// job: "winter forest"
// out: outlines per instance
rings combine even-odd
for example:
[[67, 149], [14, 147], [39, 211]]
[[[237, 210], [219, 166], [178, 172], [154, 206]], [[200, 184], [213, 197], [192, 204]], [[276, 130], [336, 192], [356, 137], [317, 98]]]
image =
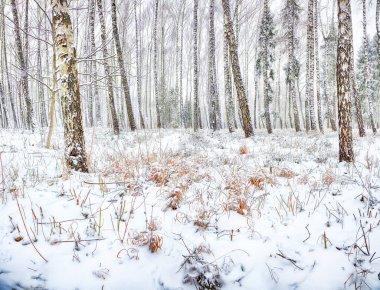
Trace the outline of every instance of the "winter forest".
[[380, 289], [380, 139], [378, 131], [380, 127], [380, 0], [0, 0], [0, 290], [18, 289], [121, 289], [161, 290], [220, 289]]

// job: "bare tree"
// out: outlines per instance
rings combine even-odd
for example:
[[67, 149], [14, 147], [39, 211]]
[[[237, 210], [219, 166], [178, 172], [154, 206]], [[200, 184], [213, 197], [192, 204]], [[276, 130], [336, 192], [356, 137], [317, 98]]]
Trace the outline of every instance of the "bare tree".
[[224, 72], [225, 95], [226, 109], [227, 123], [229, 131], [231, 134], [234, 130], [234, 126], [235, 112], [232, 94], [232, 87], [231, 80], [230, 65], [229, 56], [228, 43], [227, 34], [224, 27], [223, 48]]
[[181, 16], [180, 37], [180, 49], [179, 54], [180, 52], [179, 61], [179, 90], [178, 92], [179, 96], [180, 116], [180, 125], [181, 127], [185, 126], [185, 117], [184, 106], [183, 101], [184, 103], [183, 96], [183, 56], [184, 40], [183, 42], [184, 36], [184, 25], [186, 1], [182, 1], [182, 6], [183, 4]]
[[240, 69], [239, 60], [236, 43], [235, 35], [233, 29], [233, 25], [231, 20], [229, 0], [222, 0], [224, 14], [224, 18], [225, 32], [228, 42], [230, 57], [236, 90], [237, 92], [242, 119], [243, 129], [246, 137], [250, 137], [254, 134], [250, 118], [250, 113], [247, 100], [246, 93], [243, 82]]
[[130, 127], [133, 132], [137, 128], [135, 122], [130, 93], [129, 85], [124, 64], [123, 56], [120, 41], [117, 23], [116, 6], [115, 0], [111, 0], [112, 23], [112, 30], [115, 43], [116, 50], [118, 63], [121, 76], [122, 86], [123, 88], [126, 105], [128, 118]]
[[201, 124], [200, 117], [199, 96], [198, 91], [198, 81], [199, 83], [198, 76], [198, 22], [198, 0], [194, 0], [193, 17], [193, 67], [194, 73], [193, 78], [194, 86], [193, 91], [194, 89], [194, 95], [193, 102], [194, 100], [193, 115], [194, 131], [196, 131], [200, 128]]
[[38, 32], [37, 35], [38, 39], [37, 46], [37, 74], [38, 84], [39, 116], [40, 126], [42, 127], [46, 127], [48, 126], [46, 109], [45, 98], [43, 83], [42, 70], [42, 65], [41, 44], [41, 40], [42, 34], [41, 36], [42, 24], [42, 19], [40, 16], [40, 10], [38, 10], [38, 24], [37, 28]]
[[314, 43], [315, 45], [314, 38], [314, 0], [308, 0], [308, 13], [307, 36], [307, 62], [306, 67], [307, 71], [306, 78], [307, 83], [306, 92], [306, 101], [305, 105], [306, 119], [306, 130], [317, 130], [315, 117], [314, 96], [314, 72], [315, 68], [314, 63], [315, 58], [314, 55]]
[[159, 0], [155, 0], [154, 19], [154, 26], [153, 35], [154, 55], [154, 85], [156, 109], [157, 127], [161, 128], [160, 104], [159, 99], [159, 94], [158, 73], [158, 50], [157, 35], [158, 15], [158, 8]]
[[61, 102], [64, 131], [65, 147], [65, 157], [67, 165], [72, 169], [84, 172], [88, 172], [87, 159], [86, 155], [84, 135], [82, 122], [81, 103], [80, 97], [78, 75], [76, 53], [75, 47], [73, 45], [73, 32], [71, 19], [69, 13], [69, 9], [67, 0], [51, 0], [54, 30], [56, 31], [54, 42], [57, 53], [58, 85], [59, 94]]
[[296, 30], [298, 25], [299, 19], [299, 14], [301, 9], [297, 0], [287, 0], [283, 15], [285, 26], [287, 30], [287, 44], [288, 54], [287, 77], [287, 81], [289, 89], [289, 93], [292, 103], [294, 118], [294, 125], [297, 132], [301, 131], [299, 114], [298, 110], [296, 92], [296, 79], [298, 78], [300, 67], [298, 60], [296, 58], [295, 54], [297, 42], [296, 35]]
[[338, 103], [339, 125], [339, 161], [353, 162], [354, 160], [352, 133], [351, 106], [350, 85], [350, 72], [352, 57], [352, 30], [351, 9], [350, 0], [338, 0], [338, 19], [339, 23], [338, 28], [338, 40], [337, 63], [337, 83]]
[[369, 73], [368, 46], [367, 24], [366, 9], [366, 0], [362, 0], [363, 18], [362, 25], [363, 23], [363, 38], [364, 60], [364, 72], [363, 76], [364, 80], [364, 93], [368, 103], [368, 108], [370, 120], [371, 125], [373, 133], [377, 132], [374, 115], [373, 110], [373, 102], [369, 92]]
[[109, 107], [111, 114], [113, 129], [115, 135], [118, 135], [120, 131], [115, 105], [114, 94], [113, 90], [112, 77], [108, 60], [108, 53], [106, 35], [106, 29], [104, 16], [103, 11], [103, 7], [102, 0], [97, 0], [98, 14], [101, 27], [102, 53], [103, 51], [103, 64], [106, 76], [108, 95], [108, 101]]
[[27, 65], [23, 49], [23, 45], [21, 39], [20, 27], [18, 14], [17, 7], [15, 0], [11, 0], [13, 18], [15, 30], [15, 35], [16, 47], [17, 55], [21, 71], [22, 71], [22, 80], [21, 78], [22, 86], [22, 92], [25, 100], [26, 108], [26, 125], [27, 129], [34, 130], [35, 126], [34, 119], [34, 114], [33, 110], [32, 101], [29, 93], [28, 78]]
[[216, 64], [215, 57], [215, 33], [214, 22], [215, 4], [215, 0], [210, 0], [209, 11], [209, 52], [208, 75], [209, 97], [209, 115], [211, 128], [214, 130], [221, 129], [221, 116], [220, 109], [218, 92], [217, 87]]
[[316, 85], [317, 107], [317, 115], [319, 127], [320, 132], [324, 133], [324, 130], [322, 114], [321, 89], [320, 80], [320, 71], [319, 50], [319, 44], [318, 25], [319, 27], [318, 20], [318, 1], [320, 0], [315, 0], [314, 7], [314, 31], [315, 51], [315, 55], [316, 77]]
[[141, 101], [142, 96], [141, 77], [141, 65], [140, 60], [141, 62], [140, 52], [139, 31], [139, 24], [137, 14], [137, 0], [135, 0], [134, 3], [134, 7], [135, 27], [135, 34], [136, 40], [135, 38], [136, 66], [136, 70], [137, 88], [138, 108], [139, 109], [140, 123], [142, 128], [145, 129], [145, 124], [144, 119], [142, 114]]

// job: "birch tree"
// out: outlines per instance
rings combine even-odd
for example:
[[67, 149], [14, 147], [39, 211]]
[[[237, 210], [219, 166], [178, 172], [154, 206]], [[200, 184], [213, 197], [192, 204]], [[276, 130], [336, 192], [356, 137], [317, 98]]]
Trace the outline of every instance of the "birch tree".
[[45, 97], [43, 84], [42, 67], [41, 43], [42, 34], [42, 19], [40, 16], [40, 11], [39, 9], [37, 14], [38, 16], [37, 35], [38, 39], [37, 44], [37, 70], [38, 88], [38, 92], [39, 116], [40, 126], [43, 127], [48, 127], [47, 116], [45, 101]]
[[156, 116], [157, 127], [161, 129], [160, 103], [159, 100], [159, 93], [158, 72], [158, 49], [157, 34], [158, 18], [158, 14], [159, 0], [155, 0], [154, 19], [153, 39], [154, 53], [154, 84]]
[[193, 71], [194, 69], [193, 75], [193, 79], [194, 85], [193, 89], [194, 93], [193, 101], [194, 101], [193, 111], [193, 115], [194, 131], [197, 131], [200, 127], [200, 109], [199, 105], [198, 84], [198, 0], [194, 0], [193, 15]]
[[352, 36], [353, 38], [352, 30], [351, 9], [350, 0], [338, 0], [338, 37], [337, 60], [337, 82], [338, 104], [339, 126], [339, 161], [353, 162], [354, 160], [352, 133], [351, 106], [350, 85], [350, 72], [352, 57]]
[[263, 14], [260, 26], [259, 35], [259, 50], [257, 62], [257, 66], [258, 70], [263, 77], [263, 85], [264, 107], [264, 112], [265, 120], [267, 131], [270, 135], [273, 132], [271, 119], [270, 104], [273, 98], [273, 90], [271, 82], [274, 78], [274, 72], [272, 66], [273, 61], [274, 63], [274, 28], [273, 17], [269, 9], [268, 0], [264, 0], [264, 7]]
[[314, 35], [314, 0], [308, 0], [308, 11], [307, 34], [307, 46], [306, 81], [307, 82], [306, 87], [306, 100], [305, 104], [306, 124], [306, 130], [316, 130], [315, 110], [314, 101], [315, 103], [314, 94], [314, 73], [315, 69], [314, 62], [315, 58], [314, 47], [315, 42]]
[[298, 111], [297, 99], [296, 94], [296, 80], [299, 76], [300, 66], [299, 62], [296, 58], [295, 52], [298, 42], [296, 36], [296, 32], [299, 21], [299, 14], [301, 9], [299, 4], [297, 0], [286, 0], [286, 5], [283, 11], [283, 22], [286, 28], [287, 42], [288, 57], [287, 72], [287, 82], [289, 90], [289, 94], [292, 102], [295, 131], [297, 132], [301, 131], [300, 123], [300, 119]]
[[233, 26], [230, 13], [230, 7], [229, 0], [222, 0], [223, 9], [224, 13], [224, 20], [225, 32], [228, 43], [230, 58], [236, 91], [238, 96], [239, 105], [242, 118], [242, 123], [245, 136], [247, 138], [254, 134], [250, 118], [250, 112], [241, 73], [240, 68], [236, 42]]
[[115, 135], [118, 135], [120, 131], [119, 124], [116, 111], [113, 88], [113, 82], [109, 63], [108, 62], [108, 58], [109, 56], [107, 47], [106, 30], [105, 20], [103, 11], [103, 7], [102, 0], [97, 0], [97, 5], [99, 18], [101, 29], [102, 53], [103, 51], [103, 64], [105, 72], [105, 76], [107, 84], [108, 97], [108, 101], [109, 107], [111, 114], [113, 130]]
[[91, 64], [90, 68], [91, 82], [91, 86], [90, 88], [94, 105], [90, 109], [95, 111], [95, 122], [98, 127], [101, 123], [101, 113], [100, 100], [98, 84], [98, 77], [96, 57], [96, 53], [95, 30], [95, 14], [96, 0], [89, 0], [89, 20], [90, 40], [90, 44]]
[[140, 122], [142, 128], [145, 129], [145, 124], [144, 119], [142, 113], [142, 92], [141, 71], [141, 62], [140, 64], [141, 59], [140, 55], [139, 28], [139, 23], [137, 15], [137, 0], [135, 0], [134, 3], [134, 7], [135, 29], [135, 42], [136, 64], [136, 74], [137, 86], [136, 84], [137, 89], [138, 109], [139, 110]]
[[226, 105], [226, 109], [227, 125], [230, 133], [232, 133], [234, 130], [235, 111], [232, 93], [231, 75], [230, 68], [230, 66], [228, 44], [227, 34], [225, 29], [226, 25], [224, 25], [223, 48], [224, 73], [224, 82], [225, 88], [224, 93]]
[[314, 36], [315, 52], [315, 56], [316, 78], [316, 86], [317, 108], [317, 115], [319, 127], [320, 132], [323, 133], [324, 131], [322, 112], [321, 90], [320, 79], [320, 71], [319, 50], [319, 42], [318, 25], [319, 27], [318, 20], [318, 12], [319, 14], [318, 5], [318, 1], [320, 0], [315, 0], [314, 5]]
[[132, 105], [129, 85], [125, 68], [123, 55], [119, 35], [117, 21], [116, 8], [116, 4], [115, 0], [111, 0], [111, 7], [112, 25], [112, 29], [116, 50], [117, 55], [117, 59], [119, 67], [124, 94], [127, 111], [128, 118], [130, 127], [132, 131], [136, 130], [136, 125]]
[[209, 52], [208, 75], [209, 97], [209, 114], [211, 129], [216, 130], [221, 128], [221, 117], [217, 84], [216, 64], [215, 55], [215, 33], [214, 22], [215, 4], [215, 0], [210, 0], [209, 11]]
[[34, 119], [34, 115], [32, 101], [31, 97], [29, 93], [28, 78], [27, 65], [22, 43], [20, 29], [19, 19], [17, 7], [15, 0], [11, 0], [12, 12], [14, 25], [15, 35], [16, 49], [18, 60], [20, 66], [21, 74], [22, 93], [25, 100], [26, 108], [26, 128], [34, 131], [35, 126]]
[[68, 167], [72, 169], [84, 172], [88, 172], [86, 152], [82, 120], [81, 105], [78, 76], [76, 52], [73, 42], [73, 31], [71, 19], [69, 13], [69, 9], [67, 0], [51, 0], [53, 19], [52, 19], [55, 32], [54, 46], [56, 47], [57, 55], [57, 65], [58, 91], [61, 103], [64, 130], [65, 152], [65, 157]]
[[323, 34], [324, 46], [323, 74], [323, 78], [322, 85], [323, 93], [326, 104], [326, 108], [328, 121], [333, 131], [337, 131], [336, 122], [336, 117], [334, 113], [336, 90], [336, 61], [337, 33], [334, 21], [334, 17], [332, 17], [328, 33]]
[[369, 116], [371, 127], [374, 134], [377, 132], [373, 110], [373, 102], [371, 97], [369, 93], [369, 74], [368, 53], [368, 48], [369, 50], [368, 43], [367, 26], [366, 5], [366, 0], [362, 0], [362, 10], [363, 22], [362, 20], [363, 28], [363, 38], [364, 60], [364, 75], [363, 73], [364, 81], [364, 93], [366, 100], [367, 98]]

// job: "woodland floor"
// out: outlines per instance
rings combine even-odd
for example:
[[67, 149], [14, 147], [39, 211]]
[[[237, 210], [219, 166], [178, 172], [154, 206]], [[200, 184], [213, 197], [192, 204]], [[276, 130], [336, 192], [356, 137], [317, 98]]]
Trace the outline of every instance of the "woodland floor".
[[297, 134], [291, 131], [277, 131], [269, 137], [264, 131], [257, 131], [254, 138], [244, 139], [241, 130], [235, 133], [202, 131], [198, 133], [184, 130], [150, 130], [123, 134], [117, 137], [101, 129], [87, 129], [86, 142], [91, 174], [69, 173], [65, 168], [62, 157], [63, 135], [56, 131], [53, 140], [53, 149], [44, 149], [45, 132], [35, 134], [4, 130], [0, 131], [1, 173], [0, 210], [0, 289], [206, 289], [355, 289], [380, 289], [380, 203], [369, 203], [369, 196], [380, 201], [380, 137], [369, 136], [360, 139], [355, 135], [354, 148], [356, 156], [355, 164], [338, 163], [338, 138], [336, 133], [328, 132], [324, 135]]

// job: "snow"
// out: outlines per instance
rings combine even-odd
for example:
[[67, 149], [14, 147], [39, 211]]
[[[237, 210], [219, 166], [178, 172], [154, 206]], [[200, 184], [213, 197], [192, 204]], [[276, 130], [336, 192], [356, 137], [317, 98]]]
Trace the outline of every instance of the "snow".
[[[332, 131], [322, 135], [277, 131], [271, 136], [259, 130], [253, 138], [245, 139], [241, 131], [230, 134], [225, 130], [215, 133], [205, 130], [195, 133], [190, 130], [148, 130], [114, 136], [108, 131], [98, 128], [87, 130], [85, 140], [91, 174], [68, 172], [63, 159], [63, 136], [61, 131], [55, 133], [50, 150], [44, 149], [45, 131], [33, 134], [20, 131], [0, 130], [1, 169], [0, 214], [0, 289], [21, 289], [37, 287], [43, 289], [202, 289], [195, 281], [224, 289], [342, 289], [358, 287], [365, 289], [380, 289], [380, 208], [378, 203], [368, 203], [370, 193], [380, 201], [380, 138], [372, 136], [361, 138], [355, 135], [354, 146], [356, 164], [338, 163], [338, 135]], [[29, 240], [20, 212], [24, 218], [29, 234], [42, 257], [38, 253]]]

